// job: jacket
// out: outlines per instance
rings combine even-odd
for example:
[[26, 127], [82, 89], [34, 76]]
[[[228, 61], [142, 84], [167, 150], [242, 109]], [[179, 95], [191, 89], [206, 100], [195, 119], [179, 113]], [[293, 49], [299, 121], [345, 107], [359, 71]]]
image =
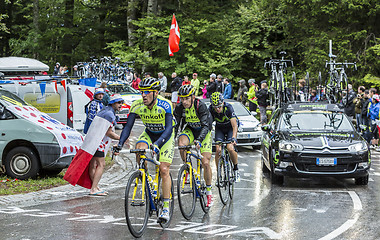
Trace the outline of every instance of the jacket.
[[267, 107], [268, 105], [267, 101], [269, 96], [268, 93], [268, 89], [266, 88], [265, 88], [258, 90], [256, 93], [257, 101], [258, 105], [263, 107]]
[[208, 98], [210, 98], [211, 94], [215, 92], [217, 87], [216, 83], [214, 82], [210, 82], [208, 86], [206, 88], [207, 91], [206, 96]]
[[250, 101], [256, 104], [257, 104], [257, 92], [256, 94], [257, 89], [256, 85], [252, 85], [249, 89], [248, 94], [247, 92], [248, 100]]
[[178, 91], [179, 87], [180, 88], [182, 84], [182, 79], [180, 77], [176, 77], [172, 80], [171, 85], [171, 92], [175, 92]]
[[370, 104], [368, 108], [368, 117], [372, 120], [374, 120], [379, 119], [380, 109], [380, 102], [379, 102], [375, 104], [371, 103]]
[[[200, 99], [195, 99], [193, 103], [196, 111], [196, 114], [201, 124], [201, 128], [200, 133], [197, 139], [195, 139], [201, 142], [205, 139], [205, 138], [209, 131], [211, 131], [212, 127], [212, 117], [205, 103], [199, 100]], [[175, 134], [177, 135], [179, 129], [182, 128], [185, 124], [185, 117], [184, 106], [180, 102], [176, 107], [174, 111], [174, 115], [177, 125], [176, 123], [175, 130]]]
[[[354, 116], [355, 112], [355, 106], [353, 102], [353, 101], [356, 97], [357, 96], [355, 92], [356, 91], [350, 90], [348, 94], [347, 104], [346, 102], [345, 106], [344, 111], [348, 116]], [[345, 96], [344, 99], [346, 99]]]
[[232, 85], [230, 82], [225, 88], [225, 90], [223, 94], [224, 99], [231, 99], [233, 98], [232, 93]]

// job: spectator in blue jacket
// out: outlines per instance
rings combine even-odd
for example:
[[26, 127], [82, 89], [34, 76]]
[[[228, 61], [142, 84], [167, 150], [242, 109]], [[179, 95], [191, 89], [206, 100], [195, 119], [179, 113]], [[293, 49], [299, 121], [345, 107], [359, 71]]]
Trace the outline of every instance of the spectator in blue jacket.
[[89, 103], [85, 105], [85, 112], [87, 116], [86, 119], [83, 131], [85, 135], [87, 132], [93, 120], [99, 111], [103, 108], [103, 104], [102, 101], [105, 94], [104, 90], [102, 88], [98, 88], [95, 92], [93, 98]]
[[374, 94], [372, 98], [372, 102], [370, 102], [368, 109], [368, 116], [370, 119], [370, 129], [373, 135], [372, 146], [370, 146], [377, 149], [377, 147], [379, 139], [379, 132], [377, 124], [378, 119], [379, 121], [380, 107], [380, 98], [378, 94]]
[[223, 95], [224, 99], [232, 99], [233, 97], [232, 84], [231, 84], [229, 79], [227, 78], [225, 78], [224, 81], [224, 83], [226, 87], [225, 87]]

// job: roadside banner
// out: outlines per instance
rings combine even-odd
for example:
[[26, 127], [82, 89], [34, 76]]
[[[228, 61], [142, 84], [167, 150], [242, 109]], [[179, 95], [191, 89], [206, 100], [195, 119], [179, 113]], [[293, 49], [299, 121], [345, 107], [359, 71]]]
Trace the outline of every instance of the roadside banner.
[[39, 84], [42, 96], [44, 96], [46, 89], [46, 82], [43, 82], [39, 83]]

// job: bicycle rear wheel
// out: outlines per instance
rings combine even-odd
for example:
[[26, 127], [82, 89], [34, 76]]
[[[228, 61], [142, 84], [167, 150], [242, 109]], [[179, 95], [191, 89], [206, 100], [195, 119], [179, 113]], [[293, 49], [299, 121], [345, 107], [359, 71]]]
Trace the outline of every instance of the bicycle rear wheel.
[[198, 193], [200, 200], [201, 207], [205, 214], [206, 212], [206, 215], [209, 211], [210, 207], [205, 206], [207, 205], [206, 184], [203, 177], [202, 172], [203, 172], [202, 167], [201, 165], [200, 167], [200, 179], [201, 183], [199, 187], [199, 188], [196, 189]]
[[223, 204], [226, 205], [229, 199], [229, 187], [230, 183], [228, 175], [227, 164], [225, 164], [225, 159], [221, 157], [220, 157], [218, 162], [217, 175], [217, 185], [220, 198]]
[[[142, 236], [146, 228], [149, 216], [150, 203], [148, 193], [147, 187], [142, 185], [142, 175], [140, 171], [135, 171], [130, 177], [128, 181], [125, 193], [125, 212], [128, 228], [133, 236], [138, 238]], [[144, 186], [144, 195], [142, 194], [143, 190]]]
[[[189, 220], [191, 219], [195, 209], [196, 197], [194, 175], [190, 172], [189, 165], [187, 164], [183, 164], [180, 169], [178, 174], [177, 183], [177, 191], [178, 199], [180, 210], [185, 219]], [[187, 174], [189, 174], [188, 179], [186, 179]], [[191, 185], [190, 182], [190, 173], [191, 175]]]
[[[163, 222], [159, 222], [160, 226], [165, 229], [165, 228], [169, 227], [172, 217], [174, 209], [174, 189], [172, 175], [170, 174], [171, 185], [170, 196], [170, 200], [169, 207], [170, 211], [169, 213], [170, 217], [169, 221]], [[160, 176], [159, 178], [158, 188], [159, 190], [159, 199], [160, 197], [159, 203], [157, 207], [159, 207], [160, 211], [162, 211], [163, 203], [163, 194], [161, 184], [162, 186], [162, 180]]]

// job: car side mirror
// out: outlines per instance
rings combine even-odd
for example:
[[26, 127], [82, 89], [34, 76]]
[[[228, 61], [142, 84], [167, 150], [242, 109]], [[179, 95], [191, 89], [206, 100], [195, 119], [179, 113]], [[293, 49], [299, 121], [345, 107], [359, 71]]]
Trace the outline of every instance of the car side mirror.
[[253, 111], [251, 111], [251, 114], [254, 116], [258, 115], [257, 114], [257, 112]]
[[271, 130], [271, 126], [269, 125], [265, 125], [261, 126], [261, 129], [266, 132], [270, 132]]

